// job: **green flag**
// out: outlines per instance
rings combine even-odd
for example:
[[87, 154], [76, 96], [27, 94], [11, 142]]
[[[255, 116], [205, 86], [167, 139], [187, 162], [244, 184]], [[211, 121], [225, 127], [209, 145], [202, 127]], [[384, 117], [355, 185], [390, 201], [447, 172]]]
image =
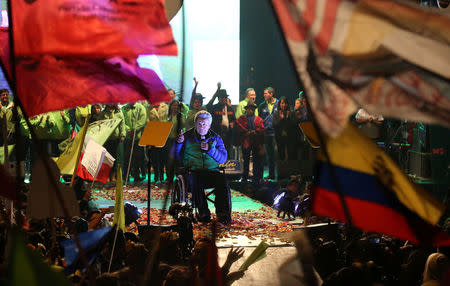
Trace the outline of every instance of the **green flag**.
[[122, 119], [120, 118], [116, 118], [112, 119], [108, 119], [96, 121], [90, 124], [89, 123], [87, 134], [88, 135], [98, 143], [101, 145], [103, 145], [118, 126], [121, 123]]
[[[4, 146], [0, 146], [0, 163], [3, 164], [4, 164], [5, 159]], [[8, 154], [10, 155], [12, 152], [15, 146], [16, 145], [8, 145]]]
[[266, 250], [269, 246], [268, 244], [263, 241], [254, 249], [254, 250], [250, 255], [244, 262], [239, 269], [239, 271], [248, 269], [249, 266], [262, 259], [265, 257], [266, 257]]
[[115, 225], [117, 224], [120, 229], [124, 232], [125, 232], [125, 217], [124, 204], [123, 195], [122, 174], [122, 170], [120, 166], [121, 165], [117, 165], [116, 191], [115, 198], [114, 216], [113, 223]]
[[13, 231], [11, 240], [12, 244], [9, 262], [9, 269], [8, 273], [9, 277], [9, 281], [8, 285], [19, 286], [25, 285], [30, 286], [65, 285], [71, 285], [62, 272], [55, 271], [50, 265], [44, 262], [42, 257], [36, 252], [27, 247], [25, 242], [21, 235], [17, 231]]

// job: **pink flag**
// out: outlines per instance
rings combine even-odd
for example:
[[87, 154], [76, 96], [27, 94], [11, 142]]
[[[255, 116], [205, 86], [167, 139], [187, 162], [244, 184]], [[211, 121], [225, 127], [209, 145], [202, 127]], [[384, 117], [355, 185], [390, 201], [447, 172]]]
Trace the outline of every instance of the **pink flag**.
[[144, 54], [177, 55], [177, 48], [165, 12], [163, 0], [136, 0], [132, 1], [114, 0], [79, 0], [75, 1], [63, 0], [46, 0], [32, 1], [21, 0], [12, 2], [15, 50], [17, 56], [34, 56], [46, 54], [62, 56], [76, 56], [91, 57], [136, 56]]

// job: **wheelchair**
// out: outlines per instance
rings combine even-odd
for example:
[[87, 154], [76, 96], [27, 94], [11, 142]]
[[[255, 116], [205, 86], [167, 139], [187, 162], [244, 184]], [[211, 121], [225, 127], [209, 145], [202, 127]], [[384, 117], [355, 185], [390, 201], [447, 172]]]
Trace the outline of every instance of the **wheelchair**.
[[[189, 187], [186, 176], [194, 171], [184, 169], [186, 168], [182, 168], [177, 172], [178, 174], [174, 181], [174, 185], [172, 194], [171, 199], [171, 204], [178, 203], [185, 203], [191, 205], [193, 209], [197, 209], [192, 200], [192, 191]], [[205, 187], [204, 190], [207, 200], [215, 205], [215, 200], [211, 196], [216, 193], [216, 189], [211, 187]], [[221, 174], [225, 177], [225, 170], [224, 166], [219, 168]]]

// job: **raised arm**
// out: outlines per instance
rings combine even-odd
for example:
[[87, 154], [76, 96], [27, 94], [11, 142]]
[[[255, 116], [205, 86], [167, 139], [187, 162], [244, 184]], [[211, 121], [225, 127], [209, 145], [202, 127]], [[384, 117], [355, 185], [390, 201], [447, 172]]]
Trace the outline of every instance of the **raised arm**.
[[219, 81], [217, 85], [218, 87], [216, 91], [211, 99], [207, 104], [208, 107], [212, 106], [214, 102], [218, 95], [218, 92], [221, 88], [221, 84]]

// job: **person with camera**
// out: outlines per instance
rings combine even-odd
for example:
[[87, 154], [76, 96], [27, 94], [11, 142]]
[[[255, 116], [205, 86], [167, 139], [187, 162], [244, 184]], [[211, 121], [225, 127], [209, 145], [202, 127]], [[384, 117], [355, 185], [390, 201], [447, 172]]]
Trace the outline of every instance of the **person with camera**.
[[195, 117], [195, 127], [183, 133], [182, 130], [176, 139], [173, 152], [176, 159], [180, 160], [183, 166], [187, 170], [186, 179], [189, 189], [192, 193], [192, 199], [194, 206], [198, 209], [199, 215], [198, 220], [201, 222], [210, 222], [210, 214], [204, 189], [208, 187], [215, 187], [215, 204], [216, 212], [219, 222], [226, 224], [231, 223], [231, 201], [230, 190], [224, 174], [220, 172], [219, 165], [223, 163], [227, 160], [227, 151], [224, 145], [222, 138], [211, 130], [212, 117], [209, 112], [202, 110], [197, 113]]

